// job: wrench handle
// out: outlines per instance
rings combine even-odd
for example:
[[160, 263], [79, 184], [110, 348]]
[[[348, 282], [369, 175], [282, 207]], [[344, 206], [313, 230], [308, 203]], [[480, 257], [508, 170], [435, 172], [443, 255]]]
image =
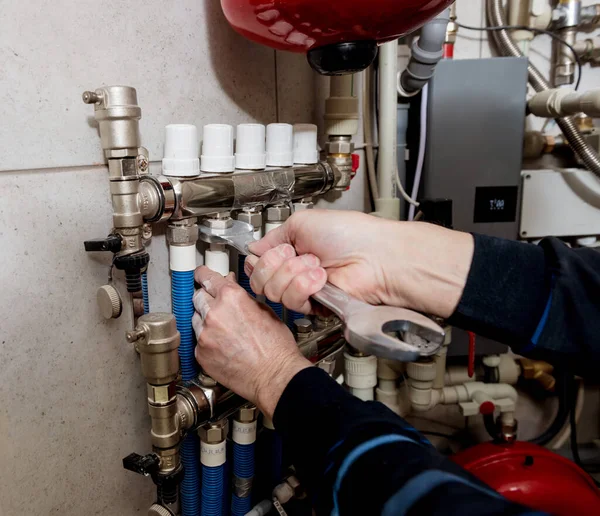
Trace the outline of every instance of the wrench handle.
[[314, 300], [321, 304], [336, 314], [341, 320], [345, 322], [350, 312], [360, 307], [363, 303], [339, 288], [327, 282], [320, 291], [311, 296]]

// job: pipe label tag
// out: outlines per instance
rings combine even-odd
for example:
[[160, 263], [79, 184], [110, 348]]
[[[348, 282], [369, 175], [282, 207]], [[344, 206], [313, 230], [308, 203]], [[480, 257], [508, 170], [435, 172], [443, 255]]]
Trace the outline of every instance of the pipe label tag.
[[245, 445], [254, 443], [256, 439], [257, 421], [244, 423], [234, 420], [233, 425], [233, 429], [232, 433], [233, 441], [239, 444]]
[[216, 444], [212, 444], [201, 442], [201, 457], [200, 457], [202, 465], [209, 467], [217, 467], [225, 463], [226, 459], [226, 442], [225, 441]]

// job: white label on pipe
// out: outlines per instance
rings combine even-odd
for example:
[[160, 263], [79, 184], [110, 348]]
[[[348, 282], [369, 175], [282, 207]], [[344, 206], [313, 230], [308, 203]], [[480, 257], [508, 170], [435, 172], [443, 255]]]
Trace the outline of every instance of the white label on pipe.
[[233, 441], [239, 444], [245, 445], [254, 443], [256, 440], [257, 422], [239, 422], [234, 419], [233, 426], [233, 431], [232, 433]]
[[226, 441], [220, 442], [222, 443], [212, 444], [201, 442], [201, 455], [200, 459], [202, 464], [208, 467], [216, 467], [221, 465], [225, 463], [226, 459]]

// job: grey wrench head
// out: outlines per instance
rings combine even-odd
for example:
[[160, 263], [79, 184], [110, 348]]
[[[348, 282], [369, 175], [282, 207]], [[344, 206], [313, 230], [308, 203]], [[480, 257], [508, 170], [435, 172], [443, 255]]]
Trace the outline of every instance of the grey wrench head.
[[421, 357], [431, 356], [437, 352], [443, 343], [445, 336], [444, 331], [433, 321], [421, 314], [400, 308], [385, 306], [370, 306], [370, 308], [355, 311], [346, 319], [345, 336], [348, 343], [356, 349], [364, 353], [405, 362], [414, 361]]
[[231, 227], [223, 229], [210, 228], [203, 225], [199, 225], [199, 235], [202, 240], [209, 243], [226, 244], [231, 245], [244, 254], [248, 254], [247, 246], [255, 240], [253, 236], [254, 232], [254, 226], [243, 221], [233, 220]]

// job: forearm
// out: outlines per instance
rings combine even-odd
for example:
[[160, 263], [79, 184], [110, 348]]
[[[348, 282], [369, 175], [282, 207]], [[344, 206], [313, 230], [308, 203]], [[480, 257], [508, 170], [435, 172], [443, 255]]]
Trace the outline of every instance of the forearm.
[[[430, 514], [443, 514], [449, 506], [466, 514], [473, 508], [477, 514], [521, 514], [521, 509], [511, 504], [441, 455], [413, 428], [381, 404], [374, 402], [363, 402], [349, 394], [317, 367], [301, 371], [294, 377], [284, 392], [277, 406], [274, 422], [276, 428], [283, 436], [284, 444], [290, 451], [298, 474], [309, 490], [319, 514], [329, 514], [335, 507], [339, 514], [380, 514], [389, 506], [394, 514], [402, 513], [394, 506], [398, 499], [417, 512], [423, 509]], [[416, 484], [429, 487], [424, 490], [414, 488]]]
[[450, 320], [452, 324], [508, 344], [518, 353], [532, 355], [564, 366], [571, 362], [581, 375], [600, 362], [600, 347], [594, 346], [600, 327], [600, 305], [597, 300], [600, 289], [600, 253], [591, 249], [570, 249], [557, 239], [546, 239], [539, 245], [528, 244], [475, 235], [475, 251], [466, 286], [457, 308]]

